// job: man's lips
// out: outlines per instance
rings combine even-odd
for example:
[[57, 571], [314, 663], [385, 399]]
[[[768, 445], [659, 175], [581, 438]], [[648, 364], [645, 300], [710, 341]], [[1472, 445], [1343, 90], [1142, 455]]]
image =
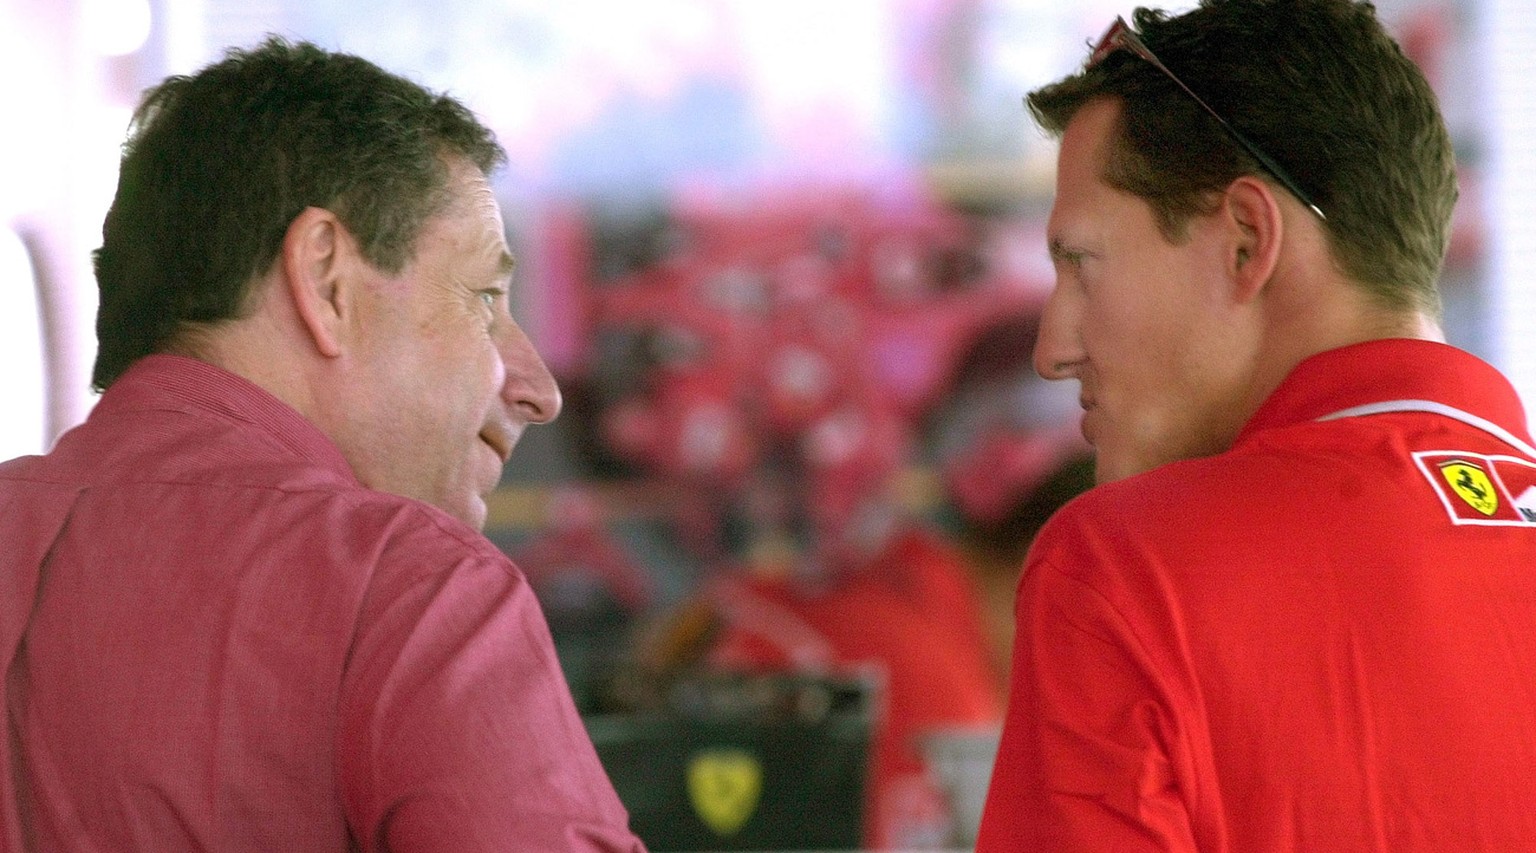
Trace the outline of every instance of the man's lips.
[[503, 466], [508, 462], [516, 441], [516, 436], [510, 429], [496, 426], [488, 426], [480, 432], [480, 439], [491, 448], [501, 460]]
[[1079, 404], [1083, 411], [1080, 423], [1080, 431], [1084, 438], [1090, 445], [1094, 445], [1094, 437], [1095, 429], [1093, 425], [1095, 418], [1096, 402], [1090, 397], [1084, 395], [1079, 398]]

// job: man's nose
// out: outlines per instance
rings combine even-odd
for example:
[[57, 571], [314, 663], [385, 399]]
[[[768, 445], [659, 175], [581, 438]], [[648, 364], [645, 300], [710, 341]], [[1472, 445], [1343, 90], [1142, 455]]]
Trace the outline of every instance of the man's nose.
[[543, 360], [523, 330], [514, 323], [510, 329], [500, 347], [506, 370], [506, 376], [502, 391], [503, 400], [523, 421], [530, 423], [546, 423], [556, 419], [562, 406], [562, 396], [556, 381]]
[[1072, 308], [1058, 285], [1051, 293], [1043, 310], [1033, 356], [1035, 370], [1042, 377], [1048, 380], [1070, 379], [1077, 376], [1077, 365], [1084, 360]]

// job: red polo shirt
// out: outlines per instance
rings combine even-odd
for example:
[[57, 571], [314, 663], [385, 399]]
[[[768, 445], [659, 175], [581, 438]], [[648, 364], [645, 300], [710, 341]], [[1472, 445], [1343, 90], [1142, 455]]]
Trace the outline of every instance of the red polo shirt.
[[1423, 341], [1383, 340], [1327, 352], [1302, 363], [1266, 401], [1226, 454], [1176, 463], [1093, 490], [1062, 510], [1040, 535], [1028, 559], [1017, 602], [1018, 632], [1009, 711], [978, 847], [981, 851], [1433, 851], [1533, 849], [1536, 840], [1536, 470], [1521, 404], [1507, 381], [1486, 364], [1452, 347]]

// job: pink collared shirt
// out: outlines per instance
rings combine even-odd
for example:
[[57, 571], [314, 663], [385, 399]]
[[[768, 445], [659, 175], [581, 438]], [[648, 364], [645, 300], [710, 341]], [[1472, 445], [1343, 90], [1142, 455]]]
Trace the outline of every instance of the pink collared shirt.
[[477, 531], [422, 503], [361, 488], [334, 444], [291, 408], [238, 377], [192, 359], [154, 355], [139, 362], [105, 394], [87, 422], [64, 436], [51, 454], [0, 464], [0, 657], [5, 663], [4, 695], [11, 737], [0, 746], [0, 850], [642, 851], [571, 702], [537, 603], [516, 567]]

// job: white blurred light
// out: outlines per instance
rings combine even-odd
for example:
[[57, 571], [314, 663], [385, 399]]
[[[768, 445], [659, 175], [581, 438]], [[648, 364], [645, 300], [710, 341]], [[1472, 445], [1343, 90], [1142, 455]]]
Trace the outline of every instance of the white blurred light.
[[149, 0], [82, 0], [80, 8], [82, 33], [90, 49], [103, 56], [123, 56], [139, 50], [147, 41], [151, 26], [151, 9]]
[[40, 453], [44, 450], [46, 407], [40, 309], [37, 297], [37, 285], [30, 259], [19, 236], [8, 228], [0, 231], [0, 360], [6, 367], [0, 374], [0, 399], [6, 400], [9, 413], [0, 420], [0, 460], [20, 455]]
[[1489, 291], [1489, 332], [1494, 342], [1494, 361], [1509, 375], [1525, 401], [1528, 415], [1536, 419], [1536, 288], [1530, 273], [1536, 266], [1536, 181], [1536, 112], [1529, 106], [1536, 101], [1536, 61], [1529, 47], [1536, 35], [1536, 22], [1526, 0], [1490, 0], [1478, 7], [1479, 35], [1488, 83], [1482, 89], [1484, 96], [1485, 136], [1489, 143], [1486, 182], [1490, 197], [1486, 214], [1490, 224]]

